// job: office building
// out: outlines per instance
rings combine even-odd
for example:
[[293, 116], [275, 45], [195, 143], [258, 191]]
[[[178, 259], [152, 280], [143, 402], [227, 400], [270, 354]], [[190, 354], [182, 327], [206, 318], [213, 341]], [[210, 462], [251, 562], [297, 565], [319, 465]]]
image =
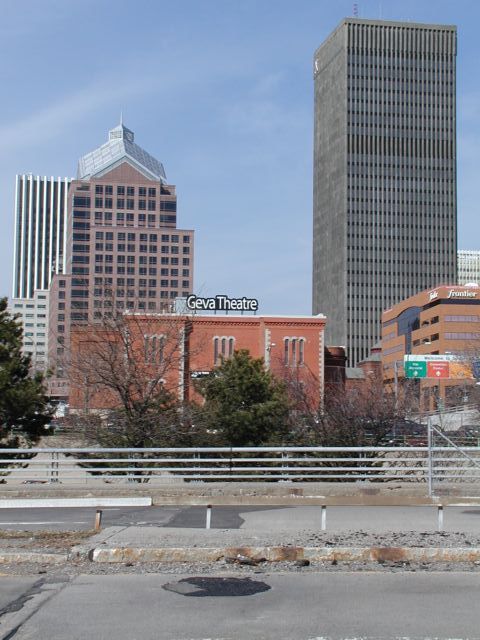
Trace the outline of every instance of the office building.
[[382, 361], [385, 383], [392, 385], [396, 379], [401, 386], [405, 376], [404, 367], [404, 356], [431, 356], [430, 361], [423, 366], [432, 370], [428, 377], [422, 378], [424, 372], [419, 371], [420, 375], [419, 380], [414, 380], [419, 400], [423, 409], [430, 410], [437, 408], [439, 399], [448, 405], [460, 405], [475, 383], [474, 375], [477, 369], [474, 365], [480, 351], [480, 287], [476, 285], [466, 286], [444, 285], [423, 291], [396, 304], [382, 314]]
[[470, 283], [480, 283], [480, 251], [476, 250], [459, 250], [457, 255], [458, 261], [457, 265], [458, 267], [458, 284], [463, 285]]
[[350, 367], [364, 359], [380, 337], [381, 311], [422, 290], [447, 282], [457, 282], [456, 253], [456, 28], [451, 26], [353, 19], [344, 20], [314, 54], [315, 108], [314, 139], [313, 313], [324, 312], [329, 320], [326, 335], [327, 344], [346, 345]]
[[66, 273], [56, 275], [51, 284], [50, 325], [50, 363], [62, 377], [66, 373], [60, 362], [68, 355], [71, 326], [97, 322], [125, 311], [157, 313], [171, 310], [176, 297], [187, 296], [193, 290], [194, 231], [177, 229], [177, 203], [175, 187], [167, 183], [163, 165], [135, 143], [133, 132], [121, 124], [110, 131], [107, 142], [97, 149], [81, 158], [78, 164], [77, 178], [71, 182], [68, 200], [68, 217], [66, 235]]
[[48, 349], [48, 291], [53, 275], [65, 273], [66, 266], [67, 214], [68, 189], [72, 178], [50, 178], [25, 174], [16, 176], [13, 273], [12, 299], [9, 304], [9, 310], [18, 315], [24, 329], [24, 351], [31, 355], [33, 369], [41, 371], [46, 370]]

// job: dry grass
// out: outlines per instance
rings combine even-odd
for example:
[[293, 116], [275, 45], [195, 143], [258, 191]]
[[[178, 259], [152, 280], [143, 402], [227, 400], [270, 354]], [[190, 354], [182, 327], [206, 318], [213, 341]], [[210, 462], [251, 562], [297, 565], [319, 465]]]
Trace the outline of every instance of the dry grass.
[[27, 548], [39, 547], [43, 548], [47, 547], [50, 549], [65, 549], [80, 544], [96, 532], [92, 530], [86, 531], [26, 531], [0, 530], [0, 546], [8, 547]]

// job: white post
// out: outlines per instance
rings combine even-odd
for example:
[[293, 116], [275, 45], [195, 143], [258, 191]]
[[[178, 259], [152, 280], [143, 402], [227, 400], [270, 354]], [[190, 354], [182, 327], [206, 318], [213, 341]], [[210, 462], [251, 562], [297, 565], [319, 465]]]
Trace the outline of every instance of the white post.
[[206, 520], [206, 529], [210, 529], [211, 527], [211, 519], [212, 505], [207, 505]]
[[326, 530], [326, 505], [322, 505], [321, 510], [321, 530], [324, 531]]
[[443, 531], [443, 507], [442, 505], [438, 505], [438, 531]]

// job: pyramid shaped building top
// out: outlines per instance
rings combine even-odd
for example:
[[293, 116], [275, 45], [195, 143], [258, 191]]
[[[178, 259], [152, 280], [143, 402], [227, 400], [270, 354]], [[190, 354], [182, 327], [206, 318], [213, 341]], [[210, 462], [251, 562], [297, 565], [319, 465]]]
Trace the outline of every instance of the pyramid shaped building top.
[[163, 164], [157, 160], [134, 142], [134, 133], [121, 123], [109, 132], [108, 141], [98, 148], [80, 158], [78, 164], [77, 179], [86, 180], [95, 177], [100, 177], [126, 161], [143, 174], [148, 179], [166, 183], [166, 177]]

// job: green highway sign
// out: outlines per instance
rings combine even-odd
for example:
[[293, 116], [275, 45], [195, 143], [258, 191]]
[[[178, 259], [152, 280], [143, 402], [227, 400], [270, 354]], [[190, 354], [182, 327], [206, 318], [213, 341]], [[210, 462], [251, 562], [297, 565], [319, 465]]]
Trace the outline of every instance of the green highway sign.
[[425, 378], [427, 375], [427, 361], [412, 361], [406, 360], [404, 364], [405, 376], [407, 378]]

